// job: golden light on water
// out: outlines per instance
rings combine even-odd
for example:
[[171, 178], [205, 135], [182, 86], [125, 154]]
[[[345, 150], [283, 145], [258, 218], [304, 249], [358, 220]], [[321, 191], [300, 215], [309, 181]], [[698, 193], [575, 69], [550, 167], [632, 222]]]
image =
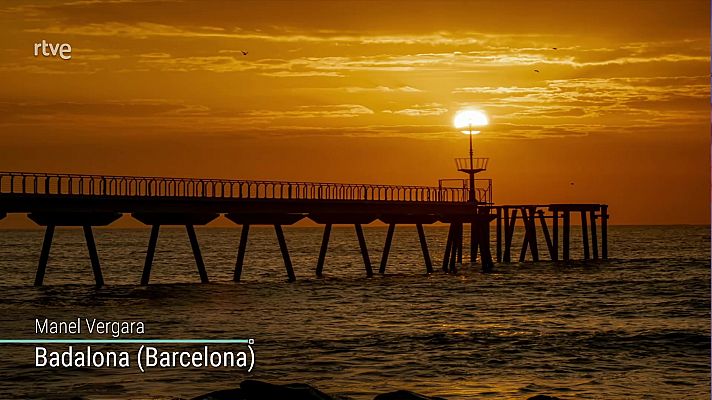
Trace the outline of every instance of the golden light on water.
[[489, 120], [486, 114], [479, 110], [468, 109], [460, 111], [456, 114], [453, 123], [455, 127], [465, 134], [477, 134], [481, 132], [478, 130], [472, 130], [472, 127], [479, 127], [489, 125]]

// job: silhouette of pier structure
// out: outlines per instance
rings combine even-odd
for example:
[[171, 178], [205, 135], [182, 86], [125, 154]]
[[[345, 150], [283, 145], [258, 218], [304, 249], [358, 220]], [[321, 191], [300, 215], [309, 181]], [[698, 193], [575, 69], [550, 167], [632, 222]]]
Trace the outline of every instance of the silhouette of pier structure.
[[[439, 222], [450, 225], [441, 268], [446, 272], [456, 272], [457, 265], [463, 262], [463, 229], [468, 224], [470, 228], [470, 260], [473, 265], [479, 257], [483, 272], [491, 271], [495, 262], [513, 262], [514, 233], [519, 220], [524, 233], [518, 261], [540, 261], [537, 229], [542, 230], [550, 261], [570, 260], [571, 224], [572, 214], [580, 214], [584, 259], [607, 259], [607, 205], [596, 204], [495, 205], [492, 200], [492, 183], [491, 179], [441, 180], [438, 186], [420, 186], [186, 178], [10, 172], [0, 172], [0, 220], [10, 213], [21, 213], [45, 229], [34, 285], [43, 285], [55, 228], [67, 226], [82, 227], [96, 284], [105, 284], [92, 228], [109, 225], [126, 213], [151, 228], [140, 283], [148, 285], [161, 225], [185, 225], [201, 282], [210, 281], [194, 227], [205, 225], [222, 215], [242, 228], [236, 254], [234, 281], [241, 280], [250, 227], [256, 225], [274, 226], [288, 281], [296, 280], [288, 246], [282, 228], [306, 218], [324, 226], [322, 241], [315, 270], [315, 276], [322, 277], [332, 225], [353, 224], [359, 244], [366, 275], [373, 276], [372, 262], [362, 226], [378, 220], [389, 225], [378, 270], [382, 274], [386, 272], [391, 245], [397, 224], [416, 225], [426, 273], [434, 273], [433, 264], [423, 226]], [[479, 171], [486, 169], [486, 162], [478, 167]], [[494, 223], [494, 240], [490, 240]], [[563, 232], [560, 240], [559, 221]], [[496, 250], [493, 258], [491, 246]]]

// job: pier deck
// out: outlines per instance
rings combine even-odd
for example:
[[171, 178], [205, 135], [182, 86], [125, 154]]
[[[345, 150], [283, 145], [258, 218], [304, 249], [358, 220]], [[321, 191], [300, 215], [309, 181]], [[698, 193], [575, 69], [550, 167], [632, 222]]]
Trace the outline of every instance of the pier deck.
[[201, 282], [209, 281], [194, 226], [204, 225], [222, 215], [242, 227], [234, 274], [234, 281], [240, 281], [250, 225], [270, 225], [274, 227], [289, 281], [296, 280], [282, 227], [307, 218], [325, 227], [315, 274], [321, 277], [332, 224], [349, 224], [355, 227], [367, 276], [374, 273], [362, 226], [378, 220], [389, 226], [379, 266], [379, 273], [385, 273], [392, 239], [397, 224], [413, 224], [417, 226], [426, 272], [431, 274], [433, 270], [423, 225], [439, 222], [450, 225], [442, 270], [455, 273], [457, 264], [462, 264], [463, 229], [466, 224], [471, 228], [470, 258], [473, 264], [479, 256], [484, 272], [493, 270], [494, 260], [491, 254], [490, 225], [495, 220], [495, 248], [497, 262], [511, 262], [512, 241], [516, 223], [520, 219], [525, 232], [519, 261], [524, 261], [528, 251], [532, 261], [540, 261], [537, 240], [537, 220], [543, 232], [551, 261], [559, 259], [559, 217], [563, 226], [562, 260], [569, 260], [571, 214], [580, 212], [584, 245], [584, 258], [599, 258], [597, 220], [601, 226], [601, 258], [607, 258], [607, 205], [595, 204], [496, 205], [492, 201], [492, 182], [488, 179], [477, 179], [476, 202], [469, 201], [472, 192], [466, 187], [378, 185], [337, 183], [229, 180], [213, 179], [0, 172], [0, 220], [10, 213], [27, 214], [30, 219], [46, 229], [35, 281], [36, 286], [43, 283], [55, 226], [81, 226], [84, 231], [96, 284], [100, 287], [104, 282], [92, 230], [96, 226], [107, 226], [127, 213], [151, 229], [141, 282], [148, 285], [161, 224], [186, 226]]

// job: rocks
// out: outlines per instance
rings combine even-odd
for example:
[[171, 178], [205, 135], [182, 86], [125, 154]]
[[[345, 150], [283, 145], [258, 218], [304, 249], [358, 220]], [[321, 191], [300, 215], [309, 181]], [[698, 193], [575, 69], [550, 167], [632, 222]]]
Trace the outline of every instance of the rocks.
[[223, 390], [212, 392], [192, 398], [191, 400], [247, 400], [243, 393], [241, 389], [226, 389], [228, 390]]
[[[190, 400], [348, 400], [347, 398], [328, 395], [309, 385], [305, 384], [297, 383], [282, 385], [277, 385], [255, 380], [245, 380], [240, 384], [240, 388], [216, 391], [196, 397]], [[408, 391], [402, 390], [380, 394], [374, 397], [374, 400], [446, 400], [440, 397], [431, 397]], [[536, 395], [526, 400], [560, 400], [559, 398], [546, 395]]]
[[264, 382], [253, 380], [246, 380], [241, 383], [240, 387], [248, 400], [276, 399], [295, 400], [333, 400], [334, 398], [306, 384], [298, 384], [276, 385]]
[[295, 384], [279, 385], [272, 384], [255, 380], [245, 380], [240, 385], [240, 389], [233, 389], [217, 391], [193, 398], [192, 400], [339, 400], [339, 398], [330, 396], [309, 385], [296, 383]]
[[439, 397], [430, 397], [422, 395], [413, 392], [402, 390], [398, 390], [400, 391], [391, 392], [377, 395], [373, 400], [446, 400]]

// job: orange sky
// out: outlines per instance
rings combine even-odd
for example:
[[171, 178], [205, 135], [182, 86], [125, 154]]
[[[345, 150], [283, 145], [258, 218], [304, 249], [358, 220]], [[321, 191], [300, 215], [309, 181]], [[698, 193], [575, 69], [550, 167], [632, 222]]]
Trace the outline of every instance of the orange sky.
[[[0, 3], [0, 30], [3, 46], [0, 56], [0, 169], [9, 170], [418, 184], [433, 185], [442, 177], [459, 177], [451, 158], [467, 155], [467, 137], [450, 127], [454, 112], [470, 105], [487, 111], [493, 123], [475, 139], [475, 153], [491, 157], [488, 176], [493, 178], [496, 203], [603, 202], [610, 204], [613, 224], [708, 223], [710, 219], [709, 109], [710, 59], [709, 1], [493, 1], [265, 2], [86, 0], [41, 2], [31, 1]], [[43, 40], [72, 44], [72, 61], [32, 57], [33, 43]]]

